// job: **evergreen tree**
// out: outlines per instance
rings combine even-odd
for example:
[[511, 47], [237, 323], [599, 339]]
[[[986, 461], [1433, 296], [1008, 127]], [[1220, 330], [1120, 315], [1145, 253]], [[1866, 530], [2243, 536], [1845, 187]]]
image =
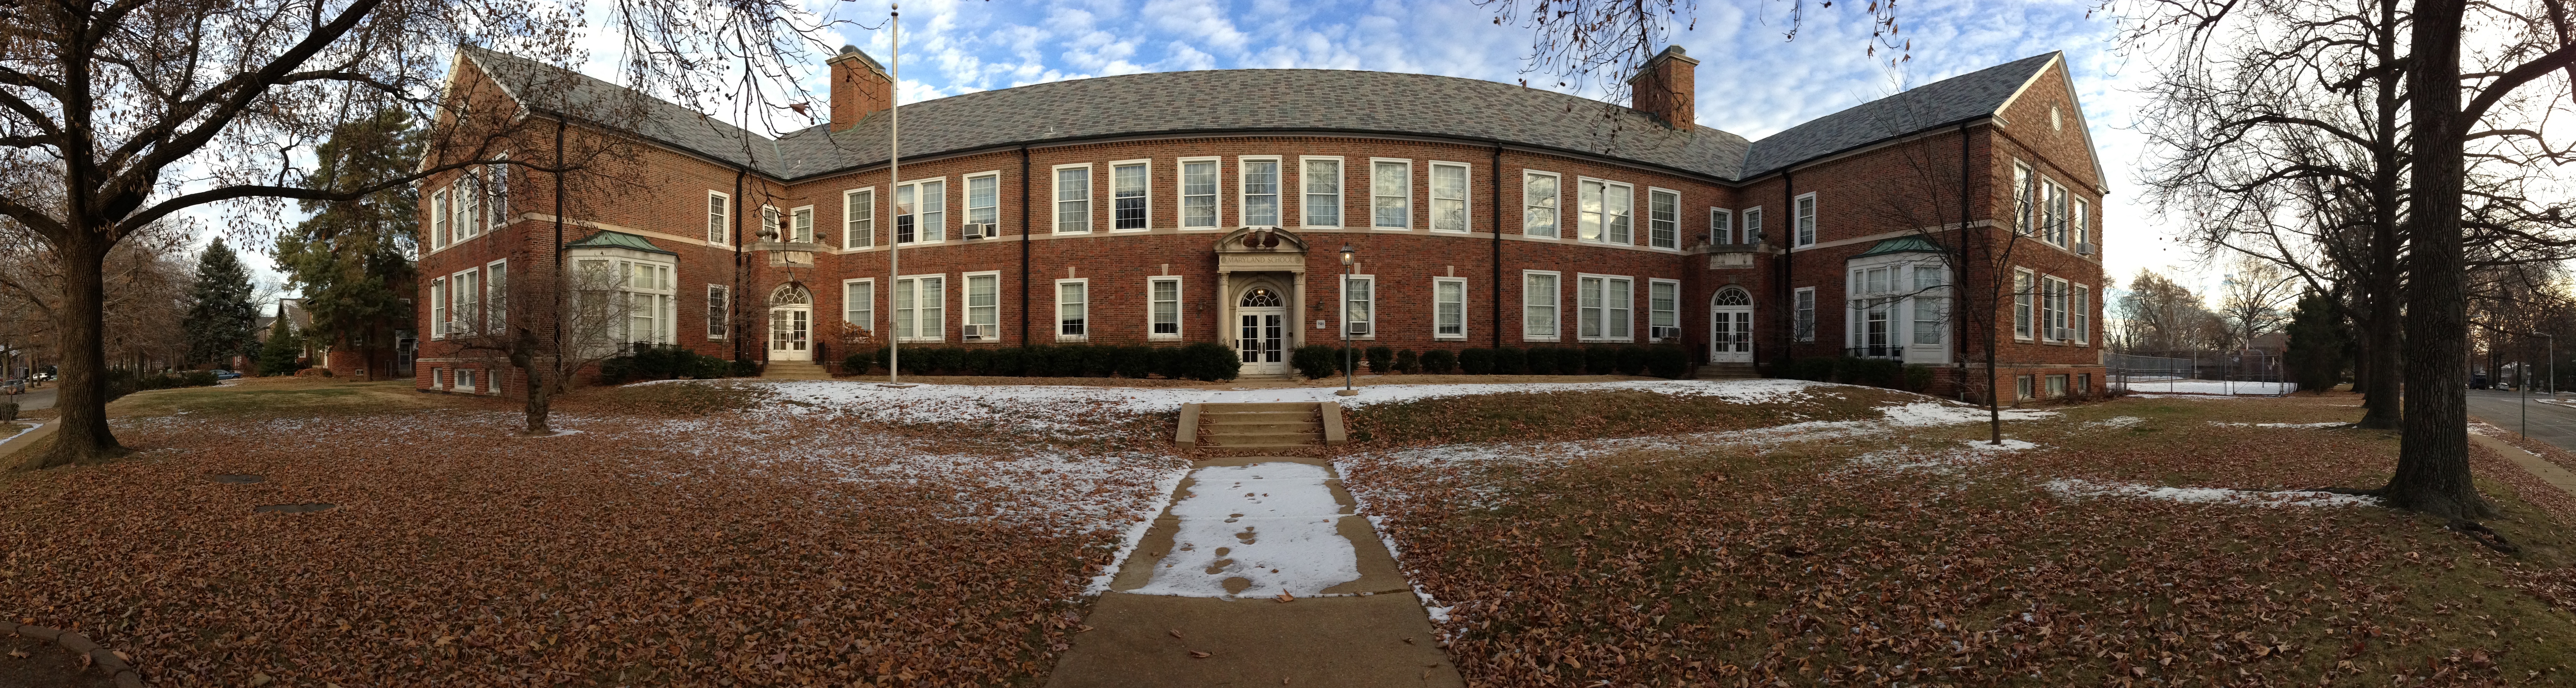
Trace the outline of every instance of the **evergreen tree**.
[[[417, 191], [408, 184], [352, 200], [328, 203], [308, 202], [303, 208], [314, 215], [277, 238], [274, 256], [300, 294], [311, 321], [304, 335], [326, 345], [372, 353], [395, 345], [394, 331], [410, 328], [415, 321], [414, 305], [407, 300], [416, 287], [416, 268], [411, 259], [418, 242]], [[409, 174], [418, 163], [422, 148], [418, 127], [400, 110], [386, 110], [340, 127], [319, 150], [316, 185], [334, 188], [364, 187]]]
[[234, 354], [246, 351], [255, 344], [256, 308], [251, 300], [253, 288], [248, 274], [235, 252], [219, 237], [201, 253], [195, 283], [190, 295], [191, 305], [182, 324], [188, 345], [187, 361], [227, 365]]
[[2346, 357], [2351, 337], [2345, 326], [2343, 315], [2332, 299], [2313, 292], [2302, 297], [2297, 303], [2287, 330], [2288, 338], [2286, 361], [2290, 373], [2299, 390], [2322, 393], [2340, 383], [2347, 361]]
[[260, 350], [257, 361], [260, 375], [267, 376], [290, 374], [302, 367], [297, 360], [303, 353], [303, 345], [291, 321], [281, 309], [279, 317], [275, 319], [269, 337]]

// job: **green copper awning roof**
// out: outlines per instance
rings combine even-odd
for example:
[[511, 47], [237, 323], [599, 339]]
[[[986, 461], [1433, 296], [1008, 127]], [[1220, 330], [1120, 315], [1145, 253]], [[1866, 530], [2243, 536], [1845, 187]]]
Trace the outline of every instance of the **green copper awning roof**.
[[1854, 259], [1897, 253], [1947, 253], [1944, 249], [1919, 236], [1907, 236], [1880, 241], [1865, 253], [1855, 255]]
[[567, 244], [567, 248], [618, 248], [677, 256], [674, 252], [658, 248], [645, 238], [640, 236], [619, 232], [603, 230], [586, 238]]

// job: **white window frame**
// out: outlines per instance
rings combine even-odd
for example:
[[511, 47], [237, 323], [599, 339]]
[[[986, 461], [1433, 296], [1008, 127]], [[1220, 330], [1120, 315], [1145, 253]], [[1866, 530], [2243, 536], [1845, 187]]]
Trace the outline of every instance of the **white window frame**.
[[2036, 273], [2028, 269], [2014, 267], [2012, 287], [2014, 303], [2013, 317], [2014, 339], [2024, 341], [2033, 340], [2038, 316], [2033, 293], [2038, 283]]
[[732, 234], [732, 217], [734, 210], [731, 195], [720, 191], [708, 190], [705, 207], [707, 222], [707, 243], [716, 246], [731, 246]]
[[[1431, 332], [1434, 340], [1441, 341], [1464, 341], [1468, 337], [1470, 328], [1468, 314], [1468, 306], [1470, 299], [1467, 287], [1468, 278], [1444, 277], [1433, 277], [1432, 282]], [[1455, 284], [1458, 288], [1458, 299], [1455, 304], [1458, 331], [1454, 333], [1441, 333], [1442, 307], [1440, 292], [1442, 285]]]
[[1707, 236], [1710, 243], [1714, 245], [1733, 245], [1736, 227], [1734, 211], [1722, 208], [1710, 207], [1709, 212], [1708, 231]]
[[[1551, 239], [1562, 239], [1565, 233], [1563, 229], [1563, 177], [1553, 172], [1524, 169], [1524, 179], [1522, 191], [1522, 234], [1526, 237], [1543, 237]], [[1553, 183], [1552, 190], [1546, 197], [1544, 206], [1534, 202], [1530, 192], [1530, 183], [1540, 177], [1546, 177]], [[1547, 234], [1530, 234], [1530, 218], [1543, 213], [1548, 218]]]
[[[2092, 244], [2090, 220], [2090, 200], [2078, 195], [2072, 198], [2071, 211], [2068, 220], [2070, 224], [2070, 245]], [[2099, 253], [2099, 246], [2094, 247], [2094, 253]]]
[[[1562, 306], [1564, 288], [1561, 271], [1522, 270], [1523, 327], [1522, 342], [1557, 342], [1562, 340], [1563, 327]], [[1529, 315], [1532, 308], [1547, 308], [1550, 323], [1544, 334], [1534, 334]], [[1531, 276], [1547, 276], [1551, 283], [1542, 303], [1532, 297], [1540, 296], [1531, 289]]]
[[[1583, 342], [1634, 342], [1634, 305], [1635, 279], [1631, 276], [1588, 273], [1577, 273], [1577, 340]], [[1599, 306], [1587, 306], [1583, 304], [1585, 284], [1592, 281], [1600, 282]], [[1598, 334], [1585, 334], [1583, 321], [1586, 311], [1598, 311], [1600, 328]], [[1615, 313], [1625, 316], [1619, 327], [1613, 328], [1612, 316]], [[1613, 283], [1618, 283], [1617, 298], [1613, 298]]]
[[508, 306], [507, 291], [508, 284], [507, 259], [493, 260], [486, 264], [478, 284], [484, 291], [482, 312], [477, 317], [482, 323], [479, 331], [489, 333], [508, 334], [507, 311]]
[[479, 369], [473, 368], [456, 368], [454, 372], [456, 379], [455, 387], [461, 387], [468, 393], [477, 393], [481, 390]]
[[2091, 297], [2089, 285], [2068, 281], [2067, 318], [2069, 325], [2068, 333], [2072, 335], [2067, 341], [2077, 346], [2089, 346]]
[[452, 183], [454, 191], [452, 195], [455, 236], [451, 243], [461, 243], [480, 235], [482, 227], [482, 196], [480, 192], [480, 177], [475, 171], [462, 171]]
[[1736, 231], [1742, 243], [1750, 244], [1767, 242], [1767, 236], [1764, 236], [1765, 229], [1762, 224], [1766, 218], [1764, 207], [1758, 205], [1737, 211]]
[[[1463, 234], [1473, 232], [1473, 166], [1468, 163], [1429, 160], [1428, 168], [1431, 174], [1425, 179], [1426, 195], [1428, 199], [1427, 212], [1427, 231]], [[1438, 183], [1439, 174], [1444, 169], [1455, 169], [1459, 171], [1460, 179], [1459, 197], [1453, 199], [1441, 198]], [[1458, 209], [1458, 226], [1453, 229], [1442, 229], [1440, 218], [1442, 201], [1456, 201]]]
[[[1175, 226], [1182, 230], [1216, 230], [1224, 227], [1223, 186], [1223, 158], [1216, 156], [1177, 158], [1175, 162], [1176, 182]], [[1191, 225], [1189, 215], [1191, 200], [1199, 195], [1189, 194], [1189, 167], [1194, 164], [1212, 164], [1217, 168], [1212, 175], [1213, 189], [1204, 196], [1212, 213], [1206, 225]]]
[[[1341, 275], [1336, 300], [1336, 326], [1347, 332], [1352, 322], [1349, 318], [1350, 291], [1349, 286], [1355, 282], [1367, 282], [1369, 287], [1366, 302], [1368, 311], [1365, 323], [1368, 334], [1350, 334], [1349, 339], [1355, 341], [1376, 339], [1377, 330], [1375, 321], [1380, 309], [1376, 307], [1382, 303], [1373, 274]], [[1336, 332], [1337, 337], [1343, 332]]]
[[[1644, 245], [1650, 248], [1678, 251], [1681, 247], [1679, 221], [1682, 204], [1682, 193], [1678, 190], [1659, 188], [1649, 186], [1646, 193], [1647, 207], [1645, 214]], [[1669, 196], [1671, 200], [1671, 213], [1669, 219], [1659, 221], [1669, 226], [1668, 232], [1669, 236], [1659, 241], [1656, 235], [1655, 198], [1660, 194]]]
[[[1648, 317], [1646, 342], [1661, 342], [1668, 338], [1653, 336], [1653, 328], [1658, 326], [1657, 320], [1669, 320], [1671, 324], [1662, 326], [1670, 327], [1677, 338], [1680, 331], [1680, 319], [1681, 283], [1677, 280], [1654, 278], [1648, 278], [1645, 292]], [[1656, 308], [1655, 293], [1657, 287], [1667, 287], [1671, 289], [1672, 297], [1668, 308]]]
[[[876, 283], [874, 278], [843, 279], [841, 294], [843, 323], [863, 328], [873, 336], [879, 333], [879, 329], [874, 323], [876, 289]], [[866, 298], [851, 299], [851, 287], [865, 285], [867, 290]]]
[[1809, 192], [1796, 196], [1793, 200], [1793, 240], [1798, 248], [1812, 247], [1820, 242], [1820, 202], [1817, 197], [1817, 192]]
[[1794, 341], [1805, 342], [1814, 342], [1819, 324], [1817, 320], [1817, 289], [1813, 287], [1801, 287], [1793, 291], [1792, 311], [1790, 323]]
[[481, 334], [476, 328], [481, 318], [480, 301], [481, 292], [480, 266], [450, 273], [448, 281], [454, 291], [449, 303], [451, 324], [449, 330], [450, 336]]
[[2037, 199], [2038, 191], [2034, 185], [2037, 175], [2029, 164], [2016, 158], [2013, 162], [2014, 231], [2023, 236], [2038, 236]]
[[2041, 318], [2040, 325], [2041, 341], [2055, 343], [2068, 339], [2066, 309], [2070, 282], [2059, 277], [2042, 275], [2040, 300]]
[[[1110, 193], [1110, 200], [1108, 217], [1110, 221], [1108, 231], [1112, 233], [1124, 233], [1147, 232], [1153, 229], [1154, 184], [1151, 158], [1111, 161], [1106, 164], [1109, 173], [1105, 182]], [[1142, 226], [1134, 228], [1123, 228], [1119, 227], [1117, 173], [1121, 167], [1143, 167], [1141, 222]]]
[[[1001, 342], [1001, 305], [1003, 301], [1001, 286], [1002, 279], [1001, 272], [997, 270], [961, 273], [956, 280], [959, 288], [962, 319], [958, 321], [961, 342]], [[980, 278], [991, 280], [993, 289], [993, 305], [980, 307], [973, 305], [973, 292], [975, 281]], [[979, 307], [988, 311], [991, 319], [989, 332], [979, 332], [979, 337], [971, 340], [964, 337], [964, 325], [975, 325]]]
[[2050, 243], [2061, 248], [2070, 247], [2071, 219], [2070, 194], [2065, 187], [2053, 180], [2044, 180], [2044, 188], [2047, 197], [2044, 203], [2044, 212], [2049, 218], [2046, 234]]
[[808, 244], [815, 243], [814, 207], [810, 205], [791, 208], [787, 211], [790, 236], [784, 240], [788, 243], [797, 243]]
[[757, 237], [763, 230], [775, 232], [775, 236], [772, 241], [785, 241], [787, 232], [784, 213], [775, 206], [765, 204], [760, 207], [761, 223], [755, 229], [754, 236]]
[[[894, 335], [900, 343], [928, 343], [945, 341], [945, 331], [951, 319], [947, 317], [944, 298], [951, 279], [946, 273], [925, 273], [897, 276], [894, 281], [895, 291], [889, 295]], [[910, 323], [903, 323], [904, 315], [898, 301], [891, 300], [899, 297], [907, 282], [914, 285], [916, 301]], [[931, 299], [932, 307], [924, 309], [920, 297], [920, 282], [927, 279], [939, 279], [939, 284]], [[921, 333], [922, 313], [926, 310], [935, 311], [941, 316], [939, 326], [926, 335]], [[911, 324], [916, 332], [911, 336], [901, 336], [902, 325]]]
[[[1001, 174], [997, 169], [962, 176], [960, 198], [964, 203], [962, 214], [958, 216], [961, 227], [966, 224], [981, 224], [976, 218], [977, 211], [982, 210], [991, 216], [990, 223], [996, 225], [997, 230], [1000, 223], [999, 206], [1003, 192], [1000, 186]], [[978, 181], [989, 181], [992, 185], [991, 205], [976, 207], [973, 188]]]
[[[1635, 186], [1627, 183], [1591, 177], [1577, 177], [1577, 239], [1583, 243], [1614, 245], [1636, 245], [1637, 228], [1635, 221]], [[1582, 225], [1585, 211], [1580, 207], [1584, 184], [1601, 184], [1601, 209], [1598, 213], [1597, 225], [1593, 230], [1594, 236], [1585, 237]], [[1614, 240], [1611, 231], [1623, 217], [1626, 221], [1626, 241]], [[1612, 212], [1614, 198], [1625, 199], [1617, 206], [1625, 209], [1625, 215]]]
[[707, 316], [706, 332], [708, 341], [718, 341], [728, 339], [730, 332], [730, 318], [732, 303], [729, 285], [717, 284], [707, 284], [706, 298]]
[[451, 223], [450, 208], [448, 204], [449, 193], [447, 189], [441, 188], [431, 192], [431, 208], [432, 250], [445, 248], [450, 242]]
[[[1055, 280], [1052, 295], [1055, 340], [1059, 342], [1080, 342], [1089, 341], [1093, 327], [1091, 290], [1088, 278], [1065, 278]], [[1068, 333], [1067, 310], [1069, 306], [1081, 308], [1082, 314], [1081, 333]], [[1082, 293], [1079, 303], [1069, 302], [1066, 297], [1066, 285], [1077, 285]]]
[[[1051, 225], [1053, 234], [1089, 234], [1095, 231], [1093, 225], [1097, 224], [1098, 214], [1094, 202], [1098, 185], [1096, 164], [1091, 163], [1053, 165], [1049, 172], [1049, 185]], [[1084, 176], [1079, 199], [1068, 199], [1065, 194], [1069, 190], [1063, 183], [1063, 172], [1076, 169], [1083, 170]], [[1069, 203], [1081, 203], [1082, 226], [1069, 228], [1066, 223], [1065, 206]]]
[[430, 340], [444, 340], [448, 337], [449, 297], [447, 278], [441, 276], [430, 279], [430, 294], [432, 323]]
[[[1280, 155], [1236, 156], [1238, 183], [1238, 224], [1248, 226], [1279, 226], [1284, 224], [1284, 216], [1287, 211], [1286, 199], [1288, 186], [1286, 179], [1288, 171]], [[1267, 224], [1255, 223], [1247, 210], [1252, 207], [1251, 200], [1256, 194], [1250, 193], [1249, 170], [1258, 162], [1270, 162], [1274, 171], [1271, 187], [1271, 215]], [[1220, 230], [1224, 224], [1220, 217]]]
[[[1415, 228], [1411, 224], [1414, 206], [1412, 202], [1414, 161], [1410, 159], [1372, 157], [1368, 160], [1370, 165], [1368, 190], [1369, 208], [1368, 227], [1373, 230], [1396, 231], [1409, 231]], [[1378, 168], [1382, 164], [1401, 164], [1404, 170], [1403, 192], [1396, 196], [1382, 196], [1378, 190], [1379, 176]], [[1403, 223], [1399, 225], [1384, 225], [1379, 223], [1378, 203], [1381, 198], [1394, 198], [1401, 199], [1403, 213]]]
[[874, 236], [875, 224], [874, 186], [844, 190], [842, 194], [844, 217], [844, 234], [842, 247], [846, 250], [875, 248]]
[[[1950, 282], [1947, 263], [1937, 260], [1918, 260], [1913, 262], [1907, 276], [1908, 298], [1906, 305], [1906, 344], [1910, 350], [1946, 351], [1950, 340], [1948, 329], [1951, 322], [1950, 299], [1954, 286]], [[1922, 317], [1927, 306], [1932, 314], [1932, 331], [1934, 342], [1922, 342], [1926, 320]], [[1922, 274], [1928, 271], [1940, 274], [1937, 286], [1924, 286]]]
[[[1347, 164], [1342, 156], [1299, 156], [1298, 161], [1298, 190], [1300, 226], [1306, 228], [1338, 228], [1347, 226]], [[1314, 222], [1312, 196], [1322, 194], [1312, 194], [1307, 187], [1308, 170], [1313, 162], [1331, 162], [1334, 166], [1334, 191], [1330, 194], [1332, 201], [1329, 205], [1334, 216], [1332, 224], [1318, 224]]]
[[[1185, 334], [1186, 304], [1185, 285], [1181, 276], [1151, 276], [1147, 281], [1146, 334], [1149, 341], [1170, 341], [1183, 339]], [[1172, 333], [1155, 332], [1157, 315], [1155, 308], [1163, 302], [1156, 293], [1157, 286], [1167, 283], [1172, 284], [1171, 315]]]
[[[945, 231], [946, 221], [952, 212], [947, 203], [946, 192], [949, 187], [946, 176], [909, 180], [893, 186], [895, 198], [899, 199], [904, 189], [908, 187], [914, 190], [915, 200], [911, 213], [894, 213], [898, 233], [903, 217], [910, 216], [913, 220], [915, 235], [913, 241], [901, 242], [899, 233], [895, 235], [897, 242], [904, 245], [922, 246], [943, 244], [949, 240]], [[923, 209], [925, 195], [921, 193], [921, 187], [936, 183], [939, 187], [938, 195], [941, 208], [938, 212], [938, 223], [926, 222], [922, 218], [929, 213]]]

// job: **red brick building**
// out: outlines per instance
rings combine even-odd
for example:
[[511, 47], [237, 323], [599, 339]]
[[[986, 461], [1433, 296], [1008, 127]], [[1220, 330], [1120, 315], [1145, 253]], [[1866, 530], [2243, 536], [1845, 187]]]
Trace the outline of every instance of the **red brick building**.
[[[771, 139], [516, 57], [468, 47], [458, 57], [451, 94], [499, 93], [533, 121], [567, 120], [574, 136], [605, 126], [644, 143], [614, 162], [626, 181], [615, 194], [569, 183], [562, 255], [557, 255], [551, 181], [544, 172], [450, 174], [425, 186], [420, 386], [495, 394], [514, 385], [503, 367], [459, 352], [451, 334], [507, 318], [494, 294], [557, 261], [614, 261], [634, 317], [624, 336], [730, 358], [833, 361], [842, 355], [841, 322], [908, 345], [1011, 347], [1062, 342], [1220, 342], [1241, 350], [1247, 375], [1285, 374], [1288, 349], [1343, 338], [1406, 349], [1651, 344], [1681, 345], [1708, 366], [1770, 367], [1795, 358], [1852, 355], [1936, 367], [1936, 391], [1980, 394], [1987, 379], [1986, 331], [1996, 332], [1995, 378], [2021, 398], [2081, 393], [2100, 383], [2101, 196], [2107, 192], [2063, 58], [2054, 52], [1977, 71], [1829, 115], [1757, 141], [1692, 124], [1692, 58], [1670, 48], [1638, 74], [1640, 110], [1505, 84], [1437, 76], [1333, 70], [1227, 70], [1100, 77], [940, 98], [889, 111], [891, 81], [877, 62], [851, 47], [830, 59], [831, 121]], [[622, 98], [644, 105], [627, 117], [587, 116], [579, 105]], [[526, 134], [503, 156], [540, 161], [552, 143]], [[888, 134], [900, 117], [900, 177], [890, 179]], [[528, 97], [540, 80], [561, 84], [559, 97]]]

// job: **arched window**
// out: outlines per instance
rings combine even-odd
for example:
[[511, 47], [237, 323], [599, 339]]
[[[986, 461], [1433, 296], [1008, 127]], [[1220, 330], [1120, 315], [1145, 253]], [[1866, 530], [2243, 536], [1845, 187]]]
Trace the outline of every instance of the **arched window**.
[[1748, 306], [1752, 304], [1748, 294], [1744, 290], [1734, 287], [1728, 287], [1719, 291], [1715, 298], [1714, 305], [1723, 306]]
[[773, 292], [770, 302], [772, 306], [801, 305], [812, 304], [811, 292], [795, 284], [783, 285]]
[[1283, 305], [1277, 294], [1269, 288], [1263, 287], [1256, 287], [1246, 293], [1240, 302], [1240, 307], [1279, 307]]

